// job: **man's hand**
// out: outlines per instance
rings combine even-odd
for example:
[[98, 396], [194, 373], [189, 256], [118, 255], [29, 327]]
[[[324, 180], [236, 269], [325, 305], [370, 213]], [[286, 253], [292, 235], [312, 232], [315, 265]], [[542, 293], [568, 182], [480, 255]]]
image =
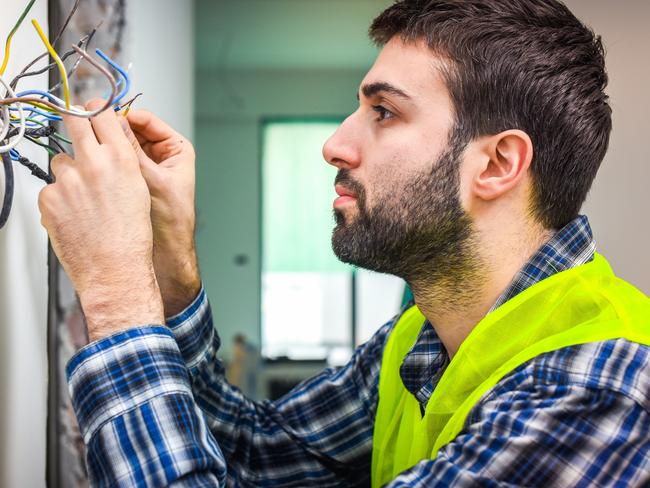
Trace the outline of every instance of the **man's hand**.
[[188, 306], [198, 293], [201, 287], [194, 242], [195, 220], [195, 157], [194, 150], [190, 142], [152, 114], [143, 110], [132, 110], [128, 115], [126, 124], [122, 118], [122, 126], [138, 157], [142, 173], [147, 183], [151, 197], [151, 217], [154, 238], [153, 259], [156, 276], [162, 293], [165, 315], [169, 317], [178, 313]]
[[[52, 170], [57, 182], [44, 188], [39, 195], [39, 206], [42, 216], [41, 221], [49, 234], [53, 248], [77, 291], [87, 320], [90, 340], [95, 340], [136, 325], [164, 323], [163, 306], [152, 263], [152, 234], [149, 191], [140, 171], [138, 158], [112, 110], [108, 110], [90, 120], [64, 115], [64, 123], [73, 142], [74, 159], [66, 155], [56, 156], [52, 161]], [[88, 110], [94, 110], [103, 104], [104, 100], [95, 100], [86, 105]]]

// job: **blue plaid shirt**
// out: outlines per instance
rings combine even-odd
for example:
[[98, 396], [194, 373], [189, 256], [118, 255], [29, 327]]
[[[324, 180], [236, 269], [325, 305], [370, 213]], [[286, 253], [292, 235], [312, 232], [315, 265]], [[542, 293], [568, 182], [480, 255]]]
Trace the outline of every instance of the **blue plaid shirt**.
[[[69, 388], [87, 450], [88, 473], [94, 486], [251, 486], [324, 487], [369, 485], [373, 427], [378, 398], [378, 379], [384, 344], [400, 314], [386, 324], [365, 344], [358, 348], [347, 366], [322, 372], [277, 401], [252, 402], [225, 381], [223, 366], [216, 356], [220, 341], [214, 329], [207, 297], [203, 290], [189, 308], [163, 325], [135, 328], [87, 345], [68, 363]], [[650, 348], [621, 339], [570, 347], [542, 355], [512, 371], [481, 399], [469, 414], [464, 430], [433, 459], [425, 460], [401, 474], [388, 486], [641, 486], [650, 484]], [[593, 259], [594, 245], [586, 217], [579, 217], [562, 229], [530, 259], [499, 298], [495, 307], [548, 276]], [[403, 382], [424, 407], [450, 359], [431, 325], [425, 322], [421, 334], [400, 368]]]

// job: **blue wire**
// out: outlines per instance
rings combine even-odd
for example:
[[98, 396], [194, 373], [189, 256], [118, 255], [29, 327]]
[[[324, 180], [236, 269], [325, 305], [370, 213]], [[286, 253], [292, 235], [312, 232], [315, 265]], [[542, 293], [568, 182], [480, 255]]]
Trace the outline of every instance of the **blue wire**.
[[18, 161], [20, 157], [20, 155], [17, 150], [13, 149], [11, 149], [10, 152], [10, 156], [13, 161]]
[[[129, 77], [125, 71], [109, 57], [98, 48], [95, 51], [99, 56], [121, 75], [124, 81], [124, 87], [116, 97], [111, 101], [115, 111], [119, 111], [119, 103], [130, 90], [131, 82]], [[37, 95], [44, 97], [57, 104], [61, 105], [65, 105], [64, 101], [50, 93], [40, 90], [26, 90], [17, 94], [18, 97], [33, 95]], [[24, 107], [23, 110], [42, 116], [47, 120], [56, 121], [63, 121], [61, 116], [46, 112], [30, 106], [31, 107]], [[12, 159], [15, 153], [19, 158], [19, 153], [12, 149]], [[122, 84], [122, 80], [118, 80], [116, 84], [118, 87]], [[18, 108], [10, 107], [10, 110], [17, 112]]]
[[[119, 87], [123, 84], [123, 80], [121, 78], [116, 81], [116, 87]], [[105, 93], [103, 97], [105, 100], [110, 94], [110, 89], [108, 89]]]
[[33, 89], [31, 90], [26, 90], [16, 94], [20, 97], [31, 95], [38, 95], [44, 98], [48, 98], [52, 102], [59, 105], [65, 106], [65, 102], [61, 99], [50, 93], [40, 90]]
[[121, 92], [113, 99], [112, 104], [114, 105], [118, 103], [123, 99], [130, 89], [131, 82], [126, 72], [118, 65], [98, 48], [94, 52], [105, 61], [123, 77], [125, 85]]
[[[109, 57], [98, 48], [95, 51], [99, 56], [122, 76], [125, 85], [118, 95], [111, 101], [112, 106], [118, 104], [124, 97], [130, 89], [131, 82], [129, 77], [123, 69]], [[65, 101], [48, 92], [40, 90], [33, 89], [31, 90], [27, 90], [17, 93], [17, 97], [20, 97], [32, 95], [37, 95], [61, 106], [65, 106]], [[44, 116], [51, 120], [62, 120], [59, 116], [53, 115], [47, 115], [43, 112], [34, 110], [34, 112]], [[118, 87], [122, 84], [122, 80], [118, 80], [116, 84]]]
[[[23, 107], [23, 110], [43, 116], [44, 118], [48, 120], [61, 121], [62, 119], [61, 117], [52, 113], [48, 113], [40, 110], [34, 107]], [[19, 110], [16, 108], [10, 107], [10, 110], [15, 111]]]

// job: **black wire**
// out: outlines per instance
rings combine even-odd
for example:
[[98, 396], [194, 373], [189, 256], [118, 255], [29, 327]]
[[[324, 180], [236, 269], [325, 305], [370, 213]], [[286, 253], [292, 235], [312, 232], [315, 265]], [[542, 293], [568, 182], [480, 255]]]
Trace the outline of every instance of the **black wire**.
[[54, 183], [54, 178], [42, 169], [39, 166], [32, 162], [26, 157], [20, 156], [17, 161], [22, 165], [31, 170], [31, 174], [35, 176], [48, 184]]
[[50, 144], [56, 146], [59, 150], [59, 152], [64, 153], [66, 153], [67, 152], [65, 148], [61, 145], [59, 141], [55, 140], [57, 139], [53, 137], [49, 137], [49, 140]]
[[51, 145], [43, 143], [36, 139], [25, 134], [24, 138], [37, 145], [52, 151], [53, 152], [57, 154], [61, 152], [56, 148], [51, 146]]
[[[38, 138], [43, 137], [50, 137], [55, 130], [53, 126], [45, 126], [47, 127], [29, 128], [25, 129], [25, 135]], [[19, 128], [15, 127], [8, 132], [7, 137], [9, 140], [19, 133]]]
[[14, 183], [13, 164], [9, 152], [3, 152], [1, 155], [4, 169], [5, 179], [5, 188], [2, 208], [0, 212], [0, 229], [5, 225], [9, 217], [11, 211], [14, 191]]
[[[72, 17], [76, 11], [79, 4], [80, 0], [76, 0], [63, 25], [55, 37], [54, 41], [51, 43], [53, 47], [58, 41], [67, 27]], [[26, 66], [23, 69], [17, 78], [13, 79], [11, 85], [13, 89], [13, 81], [18, 79], [24, 76], [25, 72], [41, 59], [45, 57], [49, 56], [49, 52], [45, 52], [33, 60]]]
[[[57, 63], [53, 62], [40, 69], [28, 72], [24, 72], [43, 56], [42, 55], [31, 63], [18, 75], [10, 82], [10, 86], [15, 90], [18, 82], [21, 78], [39, 75], [44, 73], [58, 66]], [[81, 48], [85, 43], [89, 43], [96, 31], [94, 28], [93, 31], [77, 43], [77, 47]], [[62, 62], [75, 53], [75, 50], [69, 50], [62, 55], [61, 58]]]
[[53, 41], [52, 46], [54, 47], [60, 39], [63, 33], [64, 32], [76, 11], [79, 5], [80, 1], [81, 0], [76, 0], [74, 5], [73, 6], [66, 19]]

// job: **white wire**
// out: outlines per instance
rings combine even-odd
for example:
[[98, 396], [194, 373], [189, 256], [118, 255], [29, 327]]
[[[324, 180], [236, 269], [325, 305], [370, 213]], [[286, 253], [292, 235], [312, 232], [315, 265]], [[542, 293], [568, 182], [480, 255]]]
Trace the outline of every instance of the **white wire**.
[[1, 112], [0, 121], [2, 123], [0, 135], [0, 141], [4, 140], [4, 139], [8, 132], [10, 128], [10, 122], [9, 107], [3, 104]]
[[[18, 109], [19, 121], [19, 132], [14, 136], [12, 140], [3, 146], [0, 146], [0, 153], [7, 152], [14, 148], [22, 139], [25, 133], [26, 126], [25, 115], [21, 102], [16, 102], [14, 106]], [[0, 83], [4, 86], [9, 97], [15, 98], [16, 94], [9, 84], [8, 84], [0, 74]], [[3, 128], [3, 133], [5, 130], [9, 131], [10, 121], [9, 115], [7, 114]], [[0, 139], [1, 141], [6, 135], [6, 131]], [[3, 106], [3, 110], [2, 112], [4, 115], [4, 108], [7, 106]]]

